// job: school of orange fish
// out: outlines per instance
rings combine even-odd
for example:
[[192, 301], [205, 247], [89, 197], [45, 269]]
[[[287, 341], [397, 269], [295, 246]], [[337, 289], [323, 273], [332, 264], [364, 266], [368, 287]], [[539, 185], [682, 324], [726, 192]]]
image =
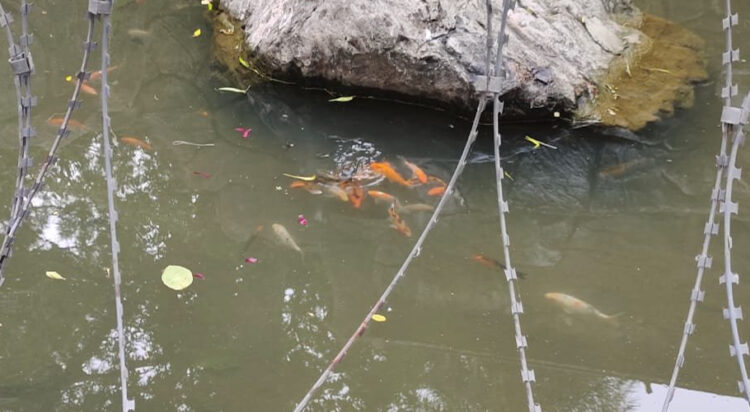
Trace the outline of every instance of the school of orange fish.
[[428, 196], [441, 196], [445, 191], [446, 183], [440, 178], [433, 176], [429, 176], [417, 165], [405, 159], [401, 159], [404, 167], [410, 171], [411, 177], [407, 180], [391, 163], [386, 161], [370, 163], [362, 170], [350, 177], [345, 178], [324, 174], [307, 177], [303, 176], [285, 175], [293, 179], [289, 187], [293, 189], [301, 189], [315, 195], [325, 194], [349, 203], [356, 209], [360, 209], [365, 199], [371, 198], [375, 204], [382, 203], [386, 204], [391, 227], [404, 236], [408, 237], [412, 236], [412, 231], [400, 214], [422, 211], [428, 212], [435, 208], [431, 205], [420, 203], [402, 205], [397, 197], [383, 191], [366, 189], [367, 187], [384, 180], [406, 188], [426, 187]]

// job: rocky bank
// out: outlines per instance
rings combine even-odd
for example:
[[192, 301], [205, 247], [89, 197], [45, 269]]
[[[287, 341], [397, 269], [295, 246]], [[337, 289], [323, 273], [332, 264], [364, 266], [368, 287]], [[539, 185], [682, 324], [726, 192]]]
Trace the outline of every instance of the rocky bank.
[[[483, 0], [220, 0], [220, 8], [234, 18], [239, 40], [228, 40], [227, 34], [217, 34], [221, 57], [230, 67], [238, 54], [251, 64], [246, 75], [262, 73], [279, 79], [354, 93], [391, 97], [468, 111], [476, 102], [473, 77], [483, 74], [486, 49], [486, 12]], [[688, 107], [692, 101], [692, 83], [706, 78], [701, 57], [702, 42], [696, 36], [668, 21], [643, 15], [627, 0], [519, 0], [508, 18], [509, 41], [505, 49], [507, 79], [503, 87], [511, 116], [546, 117], [558, 110], [575, 121], [620, 126], [635, 130], [677, 107]], [[499, 28], [499, 10], [495, 11], [494, 29]], [[232, 45], [232, 41], [242, 42], [244, 46]]]

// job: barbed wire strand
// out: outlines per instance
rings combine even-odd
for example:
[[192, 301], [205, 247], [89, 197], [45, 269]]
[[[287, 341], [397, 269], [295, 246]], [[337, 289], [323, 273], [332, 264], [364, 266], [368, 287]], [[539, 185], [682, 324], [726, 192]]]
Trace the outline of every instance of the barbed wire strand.
[[[300, 412], [304, 410], [317, 390], [323, 385], [335, 367], [343, 358], [356, 340], [363, 335], [372, 317], [385, 303], [398, 282], [405, 276], [406, 271], [413, 259], [420, 255], [423, 242], [437, 222], [442, 209], [454, 190], [455, 184], [465, 168], [468, 156], [478, 133], [478, 128], [482, 114], [491, 95], [485, 91], [480, 94], [476, 112], [468, 138], [462, 153], [445, 191], [426, 226], [399, 270], [376, 303], [372, 307], [358, 327], [299, 403], [295, 407], [294, 412]], [[492, 15], [491, 2], [487, 0], [487, 30], [486, 83], [485, 90], [489, 90], [491, 73], [489, 73], [492, 47]], [[504, 5], [509, 6], [510, 2], [506, 0]], [[482, 81], [478, 79], [477, 85], [481, 85]], [[500, 34], [499, 38], [503, 39], [506, 37]], [[502, 15], [507, 15], [506, 9]]]
[[[493, 120], [495, 176], [497, 192], [501, 241], [506, 269], [504, 271], [507, 282], [515, 334], [515, 338], [521, 366], [521, 379], [524, 384], [527, 396], [527, 405], [530, 412], [541, 412], [541, 406], [534, 401], [533, 384], [536, 380], [534, 370], [528, 369], [528, 363], [526, 357], [526, 351], [528, 347], [528, 341], [521, 328], [520, 316], [523, 312], [523, 305], [516, 291], [516, 283], [518, 279], [516, 270], [512, 265], [510, 253], [510, 239], [507, 229], [506, 215], [509, 211], [508, 202], [504, 200], [502, 182], [504, 178], [504, 171], [501, 164], [500, 151], [502, 140], [499, 128], [500, 116], [503, 110], [503, 103], [500, 99], [501, 93], [499, 88], [493, 92]], [[497, 53], [494, 70], [495, 76], [499, 78], [498, 84], [502, 84], [505, 77], [502, 48], [507, 43], [508, 37], [505, 31], [508, 13], [513, 6], [513, 0], [504, 0], [500, 27], [497, 44]], [[488, 14], [492, 13], [488, 0]]]
[[[31, 115], [30, 110], [31, 105], [36, 103], [36, 99], [31, 97], [27, 98], [24, 95], [24, 89], [21, 85], [28, 85], [28, 95], [30, 95], [30, 77], [33, 72], [33, 61], [28, 50], [28, 42], [31, 37], [27, 35], [27, 28], [26, 17], [29, 7], [24, 3], [21, 8], [21, 12], [24, 34], [20, 37], [21, 43], [16, 45], [10, 25], [13, 21], [12, 15], [5, 12], [0, 3], [0, 25], [4, 30], [8, 44], [9, 62], [14, 73], [13, 83], [15, 87], [18, 124], [18, 138], [19, 144], [18, 151], [17, 174], [15, 187], [11, 202], [10, 218], [5, 229], [7, 235], [13, 222], [17, 218], [23, 202], [23, 184], [30, 162], [28, 155], [28, 140], [33, 133], [33, 129], [24, 127], [28, 124]], [[0, 287], [4, 280], [0, 271]]]
[[121, 296], [121, 275], [119, 267], [119, 256], [120, 246], [118, 241], [116, 228], [118, 216], [115, 206], [116, 179], [112, 172], [112, 148], [110, 142], [110, 136], [111, 120], [108, 113], [108, 99], [110, 95], [110, 88], [108, 82], [108, 68], [110, 64], [109, 41], [111, 30], [111, 15], [114, 4], [114, 0], [99, 0], [94, 6], [90, 3], [89, 12], [100, 17], [102, 23], [101, 44], [101, 100], [102, 130], [103, 152], [107, 192], [111, 253], [117, 322], [118, 346], [118, 353], [120, 365], [120, 378], [122, 402], [122, 412], [135, 411], [135, 401], [128, 398], [127, 387], [128, 372], [125, 355], [125, 337], [123, 323], [123, 308]]
[[464, 168], [472, 145], [476, 139], [480, 117], [486, 106], [487, 98], [482, 96], [479, 101], [472, 128], [457, 166], [447, 186], [445, 191], [426, 226], [401, 267], [376, 303], [367, 314], [358, 327], [328, 366], [294, 409], [295, 412], [303, 411], [316, 391], [321, 387], [336, 366], [343, 358], [356, 339], [363, 335], [372, 317], [382, 307], [397, 284], [405, 275], [406, 270], [414, 258], [420, 255], [423, 242], [438, 220], [439, 215], [454, 189], [457, 180]]
[[21, 19], [22, 33], [18, 42], [21, 47], [24, 57], [29, 63], [29, 70], [24, 73], [17, 76], [16, 80], [20, 82], [21, 89], [26, 93], [21, 96], [21, 104], [19, 108], [23, 119], [23, 124], [19, 124], [19, 160], [17, 190], [17, 206], [15, 210], [17, 218], [25, 195], [24, 182], [26, 174], [32, 163], [29, 155], [30, 139], [36, 134], [31, 124], [32, 112], [32, 106], [36, 105], [36, 99], [32, 94], [32, 76], [34, 73], [34, 68], [32, 56], [30, 49], [33, 37], [29, 32], [28, 16], [31, 10], [31, 6], [26, 0], [22, 0], [20, 11]]
[[49, 170], [56, 160], [55, 154], [63, 137], [67, 136], [69, 132], [67, 128], [73, 110], [80, 105], [80, 101], [77, 100], [80, 93], [81, 85], [88, 75], [85, 71], [88, 61], [90, 53], [95, 47], [96, 43], [91, 41], [94, 27], [94, 21], [93, 16], [89, 14], [88, 19], [88, 27], [80, 71], [76, 75], [77, 79], [71, 100], [69, 101], [67, 109], [47, 157], [41, 166], [34, 183], [31, 187], [15, 217], [10, 220], [9, 225], [0, 248], [0, 287], [4, 280], [3, 271], [6, 263], [11, 254], [14, 238], [17, 231], [28, 213], [35, 195], [38, 193]]
[[[719, 154], [716, 158], [716, 178], [711, 194], [711, 200], [708, 219], [704, 229], [704, 239], [700, 254], [696, 256], [697, 273], [692, 291], [691, 289], [690, 302], [687, 317], [684, 325], [680, 344], [676, 358], [674, 367], [661, 412], [667, 412], [675, 393], [677, 380], [681, 369], [684, 364], [687, 345], [690, 336], [694, 333], [696, 325], [693, 321], [698, 302], [704, 301], [705, 293], [701, 288], [704, 272], [711, 267], [713, 259], [708, 254], [712, 236], [718, 234], [720, 224], [716, 222], [716, 214], [720, 199], [723, 197], [723, 173], [727, 166], [727, 146], [732, 126], [722, 121], [722, 130]], [[733, 85], [732, 70], [732, 38], [731, 27], [737, 24], [738, 18], [737, 14], [732, 15], [731, 11], [730, 0], [726, 0], [725, 4], [726, 14], [723, 20], [723, 29], [725, 33], [725, 56], [731, 57], [723, 62], [726, 86], [721, 90], [725, 107], [731, 107], [733, 97], [737, 92], [737, 88]]]
[[92, 41], [94, 26], [94, 16], [88, 13], [88, 26], [82, 61], [80, 70], [76, 75], [77, 79], [71, 100], [68, 103], [67, 108], [59, 129], [53, 142], [46, 159], [41, 166], [34, 183], [31, 187], [27, 196], [24, 196], [24, 200], [20, 210], [17, 214], [17, 217], [11, 220], [0, 248], [0, 287], [4, 281], [3, 272], [6, 263], [11, 254], [14, 238], [17, 231], [28, 214], [33, 200], [40, 189], [47, 174], [51, 166], [55, 163], [57, 159], [55, 155], [63, 138], [69, 134], [68, 126], [73, 110], [81, 105], [78, 99], [83, 81], [88, 78], [89, 74], [85, 72], [91, 51], [96, 47], [96, 43]]
[[733, 285], [739, 283], [739, 274], [732, 271], [732, 259], [731, 252], [733, 245], [731, 233], [731, 220], [733, 215], [738, 213], [738, 203], [732, 201], [732, 197], [734, 181], [740, 179], [742, 170], [736, 167], [736, 162], [739, 148], [744, 142], [745, 136], [741, 127], [747, 123], [747, 115], [750, 110], [750, 92], [742, 102], [741, 109], [732, 108], [740, 111], [740, 123], [732, 123], [735, 131], [727, 168], [725, 196], [724, 201], [720, 203], [719, 208], [724, 220], [724, 273], [720, 278], [720, 282], [726, 285], [727, 307], [723, 309], [724, 318], [729, 321], [732, 340], [730, 347], [730, 355], [736, 357], [740, 373], [739, 390], [750, 403], [750, 384], [744, 359], [750, 353], [747, 342], [741, 342], [738, 329], [737, 321], [743, 319], [742, 308], [734, 304]]

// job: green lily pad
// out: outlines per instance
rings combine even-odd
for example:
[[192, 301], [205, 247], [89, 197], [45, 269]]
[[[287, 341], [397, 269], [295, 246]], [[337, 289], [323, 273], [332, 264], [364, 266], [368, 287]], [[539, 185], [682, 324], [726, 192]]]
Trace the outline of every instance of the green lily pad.
[[192, 284], [193, 280], [193, 275], [191, 271], [184, 267], [176, 265], [170, 265], [165, 268], [161, 277], [163, 283], [168, 287], [174, 290], [183, 290]]

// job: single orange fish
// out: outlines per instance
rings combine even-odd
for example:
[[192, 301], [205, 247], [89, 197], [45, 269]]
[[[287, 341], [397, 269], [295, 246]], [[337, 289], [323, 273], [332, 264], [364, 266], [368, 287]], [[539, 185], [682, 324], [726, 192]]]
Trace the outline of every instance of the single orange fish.
[[393, 203], [395, 201], [395, 197], [387, 193], [381, 191], [373, 190], [368, 190], [367, 193], [369, 196], [376, 200], [380, 200], [385, 201], [389, 203]]
[[497, 268], [502, 266], [505, 267], [501, 263], [493, 259], [489, 258], [486, 257], [480, 254], [475, 254], [472, 256], [472, 260], [483, 265], [484, 266], [490, 268]]
[[428, 179], [426, 173], [420, 168], [416, 165], [408, 161], [404, 158], [402, 158], [403, 163], [411, 170], [412, 174], [412, 180], [415, 180], [423, 184], [427, 183]]
[[[102, 74], [101, 70], [99, 70], [91, 73], [89, 77], [89, 80], [97, 80], [101, 78]], [[107, 69], [107, 73], [111, 73], [111, 72], [119, 67], [120, 66], [116, 65], [108, 68]]]
[[388, 210], [389, 215], [391, 222], [391, 227], [395, 229], [400, 233], [407, 237], [411, 237], [411, 230], [402, 218], [397, 214], [395, 210], [394, 205], [391, 205]]
[[[495, 269], [499, 268], [505, 270], [506, 266], [502, 263], [494, 259], [486, 257], [481, 254], [474, 254], [471, 259], [482, 265], [491, 269]], [[521, 279], [525, 279], [526, 275], [524, 273], [516, 271], [516, 275]]]
[[91, 95], [98, 95], [98, 93], [96, 89], [89, 85], [85, 82], [84, 81], [81, 85], [81, 89], [80, 90], [84, 93]]
[[[73, 119], [69, 119], [67, 126], [69, 130], [82, 131], [87, 131], [90, 129], [85, 125], [78, 121]], [[47, 120], [47, 124], [54, 127], [61, 127], [63, 122], [63, 117], [51, 117]]]
[[390, 181], [407, 187], [413, 186], [407, 181], [393, 168], [389, 162], [375, 162], [370, 164], [370, 169], [386, 177]]
[[429, 196], [440, 196], [444, 194], [445, 192], [446, 186], [438, 186], [440, 187], [435, 187], [431, 189], [427, 192]]
[[342, 185], [348, 196], [349, 200], [352, 204], [354, 208], [359, 209], [365, 197], [365, 192], [361, 185], [357, 183], [349, 182], [342, 182]]
[[323, 193], [318, 184], [314, 183], [295, 180], [295, 181], [291, 182], [289, 186], [291, 188], [300, 188], [305, 190], [314, 195], [319, 195]]
[[133, 137], [121, 137], [120, 141], [131, 146], [138, 147], [144, 150], [151, 151], [152, 149], [151, 145], [148, 143], [140, 139]]

